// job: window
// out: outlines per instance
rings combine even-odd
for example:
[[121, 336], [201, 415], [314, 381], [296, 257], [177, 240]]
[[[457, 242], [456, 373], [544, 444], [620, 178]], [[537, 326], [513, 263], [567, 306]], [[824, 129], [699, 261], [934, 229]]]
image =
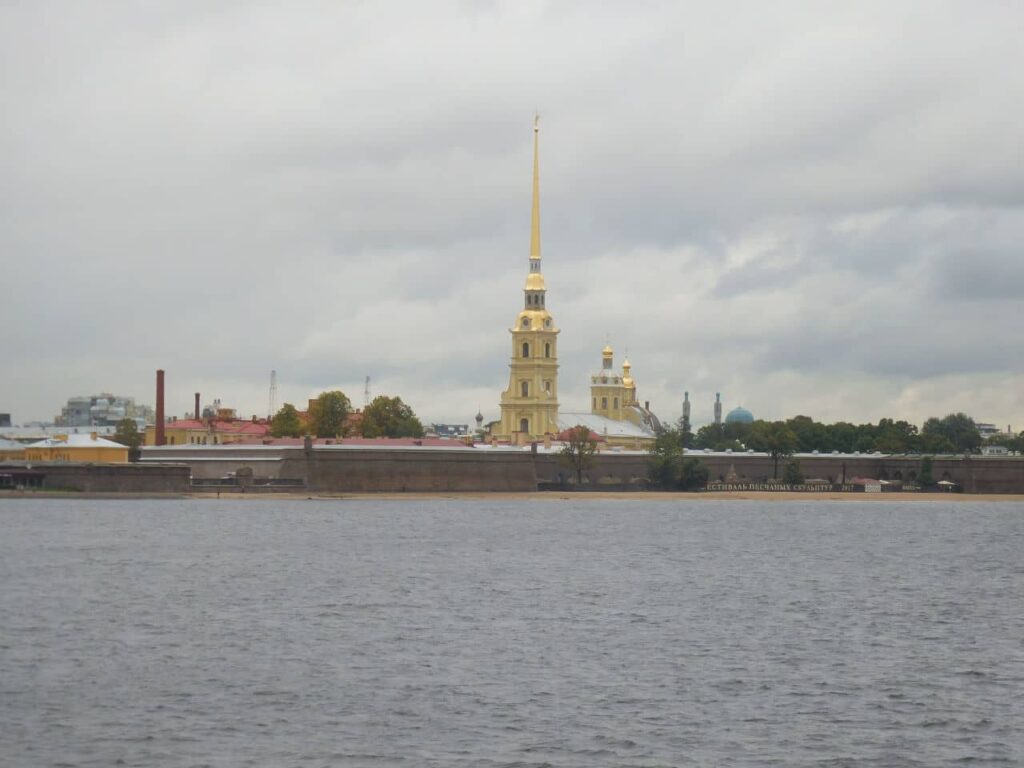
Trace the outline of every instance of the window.
[[602, 404], [601, 406], [604, 411], [608, 408], [608, 402], [607, 397], [602, 397]]
[[524, 317], [521, 322], [521, 326], [524, 328], [528, 328], [530, 323], [529, 319]]
[[547, 393], [550, 394], [552, 390], [552, 385], [550, 380], [545, 380], [544, 383], [544, 388]]
[[550, 343], [545, 343], [544, 352], [545, 359], [546, 358], [550, 358], [551, 356], [551, 347]]
[[529, 423], [527, 418], [522, 418], [520, 421], [520, 432], [529, 433]]
[[522, 358], [529, 358], [529, 343], [525, 341], [522, 345]]
[[619, 400], [617, 397], [613, 398], [613, 408], [618, 409], [619, 405]]
[[529, 381], [521, 381], [521, 394], [524, 398], [529, 396]]

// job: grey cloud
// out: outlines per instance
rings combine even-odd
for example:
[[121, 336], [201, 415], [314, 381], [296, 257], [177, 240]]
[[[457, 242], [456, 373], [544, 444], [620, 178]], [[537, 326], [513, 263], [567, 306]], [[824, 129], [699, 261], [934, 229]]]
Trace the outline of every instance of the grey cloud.
[[0, 340], [18, 374], [0, 381], [0, 408], [22, 418], [47, 417], [72, 393], [118, 388], [146, 399], [156, 365], [260, 409], [270, 367], [278, 367], [296, 395], [370, 374], [445, 418], [463, 413], [465, 392], [493, 391], [491, 410], [506, 382], [509, 324], [518, 309], [528, 241], [531, 113], [542, 111], [542, 229], [552, 311], [561, 326], [563, 403], [579, 408], [586, 401], [586, 378], [609, 332], [620, 355], [628, 344], [641, 389], [657, 406], [676, 410], [682, 389], [748, 391], [763, 411], [796, 412], [814, 391], [793, 386], [790, 371], [828, 391], [857, 376], [867, 394], [844, 407], [869, 414], [878, 392], [980, 371], [1019, 377], [1020, 348], [1005, 318], [1024, 291], [1017, 254], [1024, 219], [1019, 100], [1006, 97], [1024, 85], [1015, 6], [947, 7], [933, 15], [885, 3], [823, 9], [805, 2], [693, 9], [675, 4], [487, 4], [375, 6], [267, 3], [82, 6], [70, 3], [8, 5], [0, 13], [0, 81], [7, 107], [0, 131], [0, 247], [5, 269]]
[[1020, 310], [1020, 303], [1004, 304], [996, 303], [992, 300], [1024, 300], [1024, 257], [1018, 245], [1007, 243], [1008, 249], [1000, 252], [960, 250], [944, 254], [933, 264], [929, 274], [939, 300], [959, 300], [990, 304], [990, 309], [980, 306], [967, 310], [983, 313], [990, 312], [988, 318], [992, 323], [1010, 319], [1009, 315]]

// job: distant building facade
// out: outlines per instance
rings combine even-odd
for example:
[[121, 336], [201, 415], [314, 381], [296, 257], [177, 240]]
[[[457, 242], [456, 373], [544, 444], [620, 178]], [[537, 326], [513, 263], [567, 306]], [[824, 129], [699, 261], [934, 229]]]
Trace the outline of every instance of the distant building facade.
[[463, 424], [457, 425], [451, 424], [430, 424], [430, 432], [440, 437], [466, 437], [469, 433], [469, 424]]
[[[264, 420], [247, 421], [243, 420], [195, 419], [172, 419], [165, 422], [164, 429], [166, 445], [222, 445], [246, 443], [260, 443], [265, 438], [269, 437], [270, 425]], [[156, 425], [148, 425], [145, 430], [144, 445], [149, 446], [156, 445]]]
[[24, 458], [25, 445], [21, 443], [0, 437], [0, 460], [19, 460]]
[[140, 430], [147, 424], [154, 423], [154, 412], [151, 407], [136, 404], [134, 398], [118, 396], [108, 393], [103, 393], [98, 395], [73, 397], [69, 398], [60, 415], [55, 418], [55, 425], [59, 427], [98, 427], [115, 426], [126, 417], [135, 420]]
[[30, 444], [24, 448], [24, 457], [26, 461], [39, 462], [79, 462], [102, 463], [128, 463], [128, 447], [101, 437], [94, 433], [61, 435]]
[[594, 434], [601, 437], [608, 447], [635, 450], [647, 450], [654, 444], [660, 423], [646, 404], [641, 405], [637, 398], [635, 381], [632, 376], [632, 367], [628, 360], [624, 360], [621, 375], [614, 370], [614, 350], [607, 344], [602, 351], [602, 368], [591, 376], [591, 413], [565, 412], [559, 416], [559, 423], [563, 432], [579, 425], [585, 426]]

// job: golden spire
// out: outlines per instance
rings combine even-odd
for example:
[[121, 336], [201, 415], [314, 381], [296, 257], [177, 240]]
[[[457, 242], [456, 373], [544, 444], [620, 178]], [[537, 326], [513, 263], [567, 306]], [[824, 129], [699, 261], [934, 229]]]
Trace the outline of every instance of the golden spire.
[[539, 114], [535, 113], [534, 128], [534, 154], [533, 177], [533, 193], [531, 227], [530, 259], [541, 259], [540, 242], [540, 219], [539, 196], [539, 162], [538, 147], [539, 125]]

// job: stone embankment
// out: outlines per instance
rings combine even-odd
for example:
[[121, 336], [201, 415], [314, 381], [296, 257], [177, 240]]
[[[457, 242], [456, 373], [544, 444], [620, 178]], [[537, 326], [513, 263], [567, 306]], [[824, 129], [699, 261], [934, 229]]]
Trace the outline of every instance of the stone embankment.
[[[180, 446], [143, 449], [143, 462], [134, 465], [40, 464], [11, 463], [0, 467], [0, 481], [6, 473], [13, 484], [46, 489], [101, 493], [105, 492], [176, 493], [229, 491], [295, 493], [423, 493], [526, 492], [570, 486], [572, 474], [555, 453], [483, 448], [374, 448], [337, 446], [293, 447], [255, 446]], [[910, 486], [918, 483], [922, 457], [866, 455], [852, 456], [813, 455], [797, 457], [804, 475], [830, 487], [849, 485], [854, 478], [875, 478]], [[967, 494], [1024, 494], [1024, 457], [934, 457], [931, 469], [933, 480], [954, 483]], [[583, 477], [586, 487], [609, 491], [645, 490], [648, 458], [644, 453], [611, 452], [598, 455]], [[693, 454], [707, 467], [711, 484], [729, 481], [751, 489], [773, 473], [773, 462], [768, 456], [745, 454]]]

